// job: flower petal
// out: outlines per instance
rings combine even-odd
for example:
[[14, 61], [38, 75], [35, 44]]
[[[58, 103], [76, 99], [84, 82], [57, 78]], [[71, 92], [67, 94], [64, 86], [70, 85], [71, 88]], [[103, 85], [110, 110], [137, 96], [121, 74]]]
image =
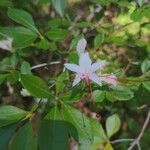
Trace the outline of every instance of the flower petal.
[[104, 77], [105, 76], [101, 77], [101, 81], [102, 80], [107, 83], [110, 84], [114, 85], [115, 87], [117, 84], [117, 77], [115, 75], [112, 74], [108, 75], [107, 75]]
[[93, 64], [92, 63], [91, 70], [93, 72], [94, 72], [99, 69], [100, 69], [106, 65], [106, 61], [99, 61], [97, 62]]
[[12, 45], [13, 39], [12, 38], [8, 38], [5, 40], [0, 41], [0, 48], [6, 50], [11, 51], [12, 49]]
[[94, 73], [93, 73], [89, 76], [90, 80], [91, 80], [100, 85], [101, 85], [101, 81], [100, 77], [99, 77]]
[[81, 67], [84, 72], [88, 72], [90, 70], [92, 61], [91, 60], [89, 56], [89, 53], [88, 52], [80, 54], [79, 63], [80, 68]]
[[80, 72], [81, 72], [81, 70], [80, 66], [79, 66], [75, 64], [65, 63], [64, 66], [68, 69], [72, 71], [77, 73]]
[[82, 39], [80, 39], [77, 45], [76, 51], [77, 50], [79, 56], [81, 53], [84, 53], [87, 42], [84, 38]]
[[76, 76], [73, 82], [73, 86], [74, 86], [80, 82], [81, 80], [80, 76], [76, 75]]

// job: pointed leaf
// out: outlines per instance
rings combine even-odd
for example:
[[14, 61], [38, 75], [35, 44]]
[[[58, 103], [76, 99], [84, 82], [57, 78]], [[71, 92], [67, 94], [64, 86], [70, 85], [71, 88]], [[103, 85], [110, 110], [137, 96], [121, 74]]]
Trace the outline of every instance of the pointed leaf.
[[32, 132], [33, 132], [32, 128], [32, 124], [29, 122], [19, 129], [13, 138], [10, 146], [11, 148], [11, 150], [37, 150], [37, 147], [35, 138]]
[[21, 9], [12, 8], [8, 8], [8, 12], [7, 12], [9, 17], [16, 22], [28, 28], [37, 33], [38, 33], [38, 31], [35, 26], [32, 16], [27, 12]]
[[41, 98], [50, 98], [51, 96], [50, 91], [49, 93], [49, 89], [45, 82], [40, 78], [36, 76], [32, 75], [23, 75], [22, 73], [21, 77], [21, 81], [24, 87], [25, 88], [29, 91], [27, 92], [30, 92], [30, 94], [36, 97]]
[[3, 126], [7, 126], [5, 125], [11, 124], [18, 121], [19, 120], [25, 117], [28, 113], [28, 112], [16, 107], [8, 105], [4, 105], [6, 106], [0, 106], [0, 127]]
[[119, 118], [118, 115], [114, 114], [116, 115], [113, 115], [107, 118], [106, 123], [106, 127], [107, 135], [109, 138], [117, 132], [120, 128], [121, 123]]

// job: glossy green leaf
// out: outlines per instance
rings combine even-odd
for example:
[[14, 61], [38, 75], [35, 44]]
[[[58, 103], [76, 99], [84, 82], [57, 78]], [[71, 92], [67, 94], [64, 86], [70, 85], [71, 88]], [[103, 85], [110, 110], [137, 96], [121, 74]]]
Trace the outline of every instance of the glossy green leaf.
[[50, 98], [51, 96], [49, 89], [45, 82], [40, 78], [36, 76], [32, 75], [23, 75], [22, 73], [21, 77], [21, 81], [25, 89], [26, 88], [30, 93], [30, 94], [36, 97], [41, 98]]
[[5, 106], [0, 106], [0, 127], [5, 126], [9, 124], [11, 124], [18, 121], [23, 118], [28, 114], [28, 112], [16, 107], [8, 105], [3, 105]]
[[23, 27], [0, 27], [0, 35], [1, 35], [5, 37], [9, 37], [13, 38], [13, 42], [12, 47], [16, 49], [23, 48], [24, 48], [32, 44], [37, 37], [37, 35], [35, 33], [28, 29]]
[[106, 123], [106, 127], [107, 135], [110, 139], [120, 128], [121, 123], [119, 118], [118, 115], [114, 114], [116, 115], [113, 115], [107, 118]]
[[32, 16], [27, 12], [21, 9], [12, 8], [8, 8], [8, 12], [7, 12], [9, 17], [16, 22], [28, 28], [37, 33], [38, 33], [38, 31], [35, 26]]
[[66, 8], [67, 6], [67, 0], [52, 0], [53, 5], [55, 9], [59, 14], [61, 16], [63, 16]]
[[29, 122], [27, 123], [23, 126], [19, 128], [19, 129], [12, 139], [10, 147], [11, 147], [11, 150], [37, 150], [37, 146], [35, 138], [33, 134], [32, 124]]

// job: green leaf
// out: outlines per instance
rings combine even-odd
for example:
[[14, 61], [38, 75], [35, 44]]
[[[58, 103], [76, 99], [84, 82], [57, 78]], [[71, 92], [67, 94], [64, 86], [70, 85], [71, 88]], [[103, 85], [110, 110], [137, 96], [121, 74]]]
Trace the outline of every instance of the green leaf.
[[32, 125], [29, 121], [28, 123], [24, 125], [24, 126], [19, 129], [13, 138], [11, 142], [11, 146], [10, 144], [11, 150], [37, 150], [37, 147], [35, 138], [33, 134]]
[[124, 101], [132, 99], [134, 97], [134, 93], [132, 92], [130, 88], [119, 85], [115, 86], [117, 87], [112, 86], [111, 88], [115, 91], [111, 91], [110, 93], [112, 96], [114, 100], [114, 98], [121, 101]]
[[0, 127], [5, 126], [9, 124], [11, 124], [18, 121], [23, 118], [28, 114], [28, 112], [16, 107], [8, 105], [3, 105], [5, 106], [0, 106]]
[[95, 37], [94, 42], [94, 46], [96, 49], [100, 47], [100, 46], [104, 41], [104, 33], [100, 33]]
[[59, 14], [61, 16], [63, 16], [66, 8], [67, 6], [67, 0], [52, 0], [53, 5], [55, 9]]
[[24, 61], [21, 66], [21, 73], [24, 74], [33, 74], [31, 72], [31, 68], [29, 63], [25, 61]]
[[22, 73], [21, 77], [21, 81], [25, 89], [26, 88], [30, 93], [30, 94], [36, 97], [41, 98], [50, 98], [51, 96], [50, 91], [49, 93], [49, 89], [48, 87], [42, 79], [36, 76], [32, 75], [23, 75]]
[[149, 71], [150, 69], [150, 60], [146, 59], [145, 59], [142, 64], [141, 67], [142, 72], [143, 74]]
[[0, 84], [2, 84], [7, 78], [8, 74], [0, 74]]
[[81, 28], [90, 27], [92, 26], [91, 22], [82, 21], [82, 22], [77, 23], [77, 27]]
[[100, 124], [96, 121], [87, 117], [84, 115], [79, 111], [68, 105], [63, 104], [62, 107], [63, 114], [64, 116], [64, 120], [74, 125], [78, 133], [79, 141], [80, 145], [80, 149], [88, 149], [97, 143], [103, 143], [107, 139], [103, 130]]
[[133, 98], [134, 97], [134, 93], [132, 92], [122, 92], [118, 91], [115, 91], [111, 92], [112, 97], [118, 100], [123, 101], [129, 100]]
[[146, 81], [148, 82], [143, 82], [143, 86], [149, 91], [150, 91], [150, 81]]
[[68, 144], [69, 136], [72, 136], [78, 143], [78, 135], [76, 130], [74, 126], [68, 122], [64, 121], [63, 119], [63, 115], [61, 111], [58, 107], [55, 107], [51, 109], [51, 110], [44, 119], [41, 123], [39, 131], [38, 136], [39, 149], [42, 150], [60, 150], [60, 149], [64, 150], [68, 150]]
[[14, 3], [10, 0], [0, 0], [0, 7], [11, 7], [13, 4]]
[[113, 150], [113, 148], [111, 144], [109, 143], [108, 142], [105, 146], [104, 150]]
[[10, 142], [11, 137], [14, 133], [16, 128], [17, 128], [16, 124], [14, 125], [15, 124], [11, 125], [0, 128], [0, 146], [1, 150], [8, 150], [9, 140]]
[[84, 93], [80, 90], [82, 89], [79, 89], [75, 88], [65, 93], [61, 98], [64, 103], [71, 104], [75, 102], [80, 101], [84, 95]]
[[48, 23], [48, 26], [52, 28], [57, 28], [63, 26], [68, 26], [69, 25], [69, 21], [67, 19], [63, 18], [53, 18], [55, 19], [51, 19]]
[[32, 44], [37, 37], [37, 35], [35, 33], [28, 29], [23, 27], [0, 27], [0, 35], [1, 35], [5, 37], [9, 37], [13, 38], [13, 45], [12, 43], [13, 48], [17, 49], [24, 48]]
[[57, 29], [53, 29], [47, 32], [46, 35], [50, 40], [57, 41], [63, 41], [67, 36], [68, 31], [62, 29], [56, 28]]
[[142, 11], [139, 9], [137, 9], [134, 11], [133, 12], [131, 15], [131, 19], [134, 21], [140, 21], [143, 17]]
[[29, 13], [21, 9], [12, 8], [8, 8], [8, 12], [7, 12], [9, 17], [16, 22], [28, 28], [37, 33], [39, 33], [39, 32], [36, 28], [32, 17]]
[[97, 102], [102, 102], [105, 98], [105, 91], [97, 90], [96, 89], [93, 93], [93, 95], [96, 103]]
[[20, 73], [17, 71], [13, 72], [12, 71], [9, 75], [8, 73], [7, 80], [7, 81], [11, 83], [11, 84], [15, 84], [19, 79], [19, 77]]
[[120, 128], [121, 123], [119, 118], [118, 115], [114, 114], [116, 115], [113, 115], [107, 118], [106, 123], [106, 127], [107, 135], [110, 139]]
[[56, 92], [57, 94], [61, 92], [63, 92], [64, 89], [66, 85], [64, 81], [65, 81], [68, 76], [68, 72], [66, 71], [64, 72], [57, 78], [56, 85]]

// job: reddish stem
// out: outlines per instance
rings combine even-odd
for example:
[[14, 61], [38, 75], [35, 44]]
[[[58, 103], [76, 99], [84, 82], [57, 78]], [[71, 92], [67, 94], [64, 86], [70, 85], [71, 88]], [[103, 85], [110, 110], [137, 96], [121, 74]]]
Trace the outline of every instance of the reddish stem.
[[92, 90], [91, 83], [88, 84], [89, 86], [91, 97], [92, 102], [94, 109], [94, 110], [97, 115], [96, 116], [101, 118], [101, 115], [98, 113], [96, 105], [93, 94]]

